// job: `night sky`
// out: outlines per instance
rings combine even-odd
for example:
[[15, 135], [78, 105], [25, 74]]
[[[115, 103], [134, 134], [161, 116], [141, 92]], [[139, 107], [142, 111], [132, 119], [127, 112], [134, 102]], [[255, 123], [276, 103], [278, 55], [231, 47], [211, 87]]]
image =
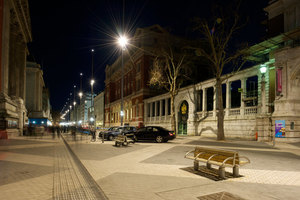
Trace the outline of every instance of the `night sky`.
[[[29, 0], [33, 40], [29, 45], [30, 54], [29, 59], [38, 63], [42, 66], [44, 73], [44, 78], [46, 86], [50, 89], [50, 102], [54, 110], [61, 110], [73, 90], [73, 85], [80, 86], [80, 72], [84, 73], [83, 84], [84, 91], [90, 91], [89, 82], [91, 75], [91, 49], [95, 48], [94, 61], [94, 75], [96, 82], [94, 89], [97, 94], [104, 90], [105, 66], [112, 63], [116, 57], [120, 53], [117, 49], [114, 39], [121, 28], [124, 8], [124, 27], [133, 35], [136, 28], [150, 26], [154, 24], [158, 24], [171, 30], [171, 33], [182, 36], [189, 35], [192, 31], [192, 21], [193, 17], [209, 18], [212, 5], [217, 2], [221, 2], [225, 5], [233, 0], [213, 1], [205, 0], [184, 0], [180, 1], [162, 0], [150, 0], [146, 1], [140, 0], [125, 1], [125, 7], [123, 7], [123, 0], [65, 0], [59, 1]], [[241, 7], [240, 12], [243, 17], [248, 17], [248, 23], [239, 34], [238, 39], [242, 41], [248, 41], [250, 45], [259, 42], [265, 34], [266, 27], [260, 24], [266, 17], [263, 9], [268, 4], [268, 0], [243, 0]]]

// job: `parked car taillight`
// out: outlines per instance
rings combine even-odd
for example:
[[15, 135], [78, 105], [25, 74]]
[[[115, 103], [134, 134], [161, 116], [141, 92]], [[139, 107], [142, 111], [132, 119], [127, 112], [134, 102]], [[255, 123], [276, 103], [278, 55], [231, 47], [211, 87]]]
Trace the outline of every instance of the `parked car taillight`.
[[175, 134], [173, 132], [169, 132], [169, 135], [172, 136]]

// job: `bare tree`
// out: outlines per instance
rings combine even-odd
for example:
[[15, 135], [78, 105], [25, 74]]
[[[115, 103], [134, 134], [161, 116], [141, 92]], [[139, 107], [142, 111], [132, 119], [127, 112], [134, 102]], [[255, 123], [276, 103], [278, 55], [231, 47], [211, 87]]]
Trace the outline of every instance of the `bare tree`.
[[[242, 26], [240, 23], [240, 17], [237, 13], [232, 15], [228, 18], [223, 17], [217, 18], [210, 24], [207, 20], [198, 20], [196, 29], [201, 33], [203, 42], [201, 46], [196, 48], [196, 55], [206, 58], [209, 62], [215, 78], [216, 95], [217, 107], [217, 140], [225, 140], [224, 129], [224, 113], [222, 93], [222, 83], [231, 76], [235, 73], [242, 67], [245, 62], [246, 51], [246, 47], [241, 47], [237, 48], [232, 46], [231, 40], [232, 40], [234, 35]], [[225, 76], [223, 76], [224, 68], [229, 66], [232, 67], [231, 72]], [[219, 14], [222, 15], [222, 12]]]
[[150, 85], [155, 86], [159, 86], [157, 87], [164, 88], [170, 94], [171, 104], [171, 123], [172, 129], [177, 134], [176, 126], [175, 109], [174, 100], [179, 90], [183, 83], [183, 78], [188, 76], [186, 71], [187, 67], [187, 62], [186, 55], [183, 51], [177, 52], [174, 47], [168, 44], [167, 47], [162, 47], [154, 53], [157, 55], [153, 63], [153, 67], [150, 73]]

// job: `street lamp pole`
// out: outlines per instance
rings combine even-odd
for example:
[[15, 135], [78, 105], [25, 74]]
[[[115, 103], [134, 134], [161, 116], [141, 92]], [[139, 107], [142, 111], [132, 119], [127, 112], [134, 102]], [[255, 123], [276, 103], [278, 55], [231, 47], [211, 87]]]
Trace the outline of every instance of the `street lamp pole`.
[[83, 97], [82, 86], [82, 79], [83, 73], [80, 73], [80, 87], [79, 96], [81, 101], [82, 95]]
[[121, 109], [120, 114], [121, 120], [120, 124], [121, 122], [121, 126], [123, 126], [123, 114], [124, 116], [123, 111], [123, 83], [124, 85], [123, 81], [124, 77], [123, 76], [124, 70], [124, 66], [123, 49], [122, 50], [122, 59], [121, 74], [122, 74], [121, 77]]
[[124, 111], [123, 110], [123, 96], [124, 80], [124, 51], [126, 50], [126, 46], [128, 41], [126, 37], [125, 36], [121, 36], [118, 40], [118, 42], [121, 47], [122, 55], [121, 54], [122, 59], [121, 68], [121, 111], [120, 109], [121, 126], [123, 126]]
[[73, 99], [73, 103], [74, 107], [73, 113], [75, 124], [77, 120], [76, 106], [75, 108], [76, 104], [75, 97], [76, 92], [75, 94], [76, 85], [74, 85]]
[[[91, 87], [91, 106], [92, 118], [94, 118], [94, 112], [93, 97], [93, 85], [95, 81], [94, 80], [93, 76], [94, 60], [94, 49], [91, 50], [92, 60], [92, 64], [91, 68], [92, 66], [91, 70], [92, 68], [92, 72]], [[92, 125], [94, 125], [94, 121], [92, 121]]]

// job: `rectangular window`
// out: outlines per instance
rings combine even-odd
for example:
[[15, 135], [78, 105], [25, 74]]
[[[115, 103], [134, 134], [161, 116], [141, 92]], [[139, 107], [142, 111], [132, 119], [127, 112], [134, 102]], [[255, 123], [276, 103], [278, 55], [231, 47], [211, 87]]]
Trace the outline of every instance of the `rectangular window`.
[[171, 115], [171, 98], [169, 98], [168, 101], [168, 115]]
[[202, 104], [203, 98], [203, 90], [198, 90], [197, 93], [196, 97], [197, 105], [196, 103], [197, 112], [201, 112], [202, 110], [202, 106], [203, 102]]
[[165, 100], [166, 99], [162, 100], [162, 116], [165, 116]]
[[160, 116], [160, 101], [157, 101], [157, 116]]
[[137, 63], [137, 67], [136, 70], [138, 74], [141, 70], [141, 62]]
[[147, 103], [147, 116], [150, 117], [150, 103]]
[[155, 115], [155, 102], [152, 102], [152, 117], [156, 116]]
[[140, 84], [141, 86], [140, 81], [140, 79], [137, 79], [136, 84], [136, 91], [139, 91], [140, 89]]
[[206, 103], [207, 107], [207, 111], [211, 111], [213, 110], [214, 102], [214, 89], [215, 88], [211, 87], [207, 89], [207, 94], [206, 92], [207, 96]]

